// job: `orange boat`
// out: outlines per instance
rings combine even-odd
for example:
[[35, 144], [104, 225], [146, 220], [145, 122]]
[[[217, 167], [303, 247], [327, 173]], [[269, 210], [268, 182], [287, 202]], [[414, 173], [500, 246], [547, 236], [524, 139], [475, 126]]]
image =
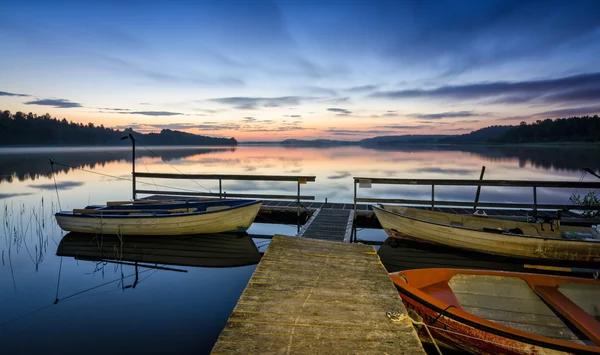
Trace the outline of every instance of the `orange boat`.
[[450, 269], [416, 269], [389, 274], [391, 279], [397, 287], [410, 316], [417, 322], [422, 321], [428, 329], [418, 325], [421, 340], [431, 342], [431, 336], [436, 344], [451, 348], [478, 354], [600, 354], [600, 281], [567, 277], [510, 272]]

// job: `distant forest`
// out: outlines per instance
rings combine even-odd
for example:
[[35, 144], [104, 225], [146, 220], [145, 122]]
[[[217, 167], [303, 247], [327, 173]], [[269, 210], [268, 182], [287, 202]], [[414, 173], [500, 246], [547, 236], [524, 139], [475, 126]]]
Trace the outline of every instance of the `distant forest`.
[[556, 142], [600, 142], [600, 118], [597, 114], [593, 116], [589, 116], [565, 118], [538, 120], [534, 123], [527, 124], [523, 122], [518, 126], [516, 126], [505, 132], [496, 139], [491, 139], [490, 142], [509, 143], [533, 143]]
[[60, 120], [53, 118], [48, 114], [38, 116], [32, 113], [26, 114], [19, 112], [12, 114], [8, 111], [2, 111], [0, 115], [0, 146], [33, 145], [116, 145], [129, 144], [128, 141], [121, 141], [120, 138], [130, 133], [144, 145], [197, 145], [230, 146], [238, 145], [235, 138], [216, 138], [165, 129], [158, 133], [141, 134], [130, 129], [122, 130], [124, 131], [107, 128], [102, 125], [96, 126], [92, 123], [85, 124], [69, 122], [65, 119]]

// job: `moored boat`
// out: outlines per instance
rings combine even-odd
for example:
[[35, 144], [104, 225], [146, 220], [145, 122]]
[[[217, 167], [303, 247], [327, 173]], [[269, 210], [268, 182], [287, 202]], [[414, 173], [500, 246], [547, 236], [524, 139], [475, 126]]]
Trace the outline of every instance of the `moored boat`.
[[212, 200], [210, 201], [181, 201], [139, 204], [124, 204], [104, 206], [89, 206], [84, 209], [75, 209], [71, 211], [62, 211], [55, 214], [56, 219], [60, 227], [66, 231], [85, 233], [122, 235], [182, 235], [233, 232], [245, 232], [253, 222], [263, 202], [254, 200]]
[[424, 323], [431, 335], [419, 324], [419, 334], [423, 341], [434, 341], [439, 345], [478, 354], [566, 354], [579, 353], [600, 354], [600, 281], [566, 277], [495, 271], [444, 269], [418, 269], [389, 274], [391, 279], [397, 287], [410, 316], [417, 323]]
[[540, 259], [585, 262], [600, 262], [600, 239], [596, 238], [591, 228], [572, 226], [562, 226], [557, 220], [550, 223], [530, 223], [496, 219], [477, 216], [467, 216], [430, 211], [407, 207], [386, 205], [372, 207], [382, 226], [390, 237], [437, 244], [474, 251], [499, 255], [532, 259]]

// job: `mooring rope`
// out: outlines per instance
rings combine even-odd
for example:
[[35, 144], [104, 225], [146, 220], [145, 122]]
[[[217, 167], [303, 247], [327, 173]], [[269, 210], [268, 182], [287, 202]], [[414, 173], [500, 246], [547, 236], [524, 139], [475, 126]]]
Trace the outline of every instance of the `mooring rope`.
[[[74, 169], [99, 175], [116, 179], [121, 180], [130, 181], [134, 181], [131, 179], [112, 175], [93, 171], [77, 167], [72, 166], [70, 165], [57, 162], [54, 162], [54, 164]], [[193, 190], [164, 185], [148, 183], [149, 182], [137, 181], [136, 179], [136, 183], [144, 184], [148, 185], [152, 185], [179, 190], [187, 192], [196, 192], [196, 190]]]
[[[137, 143], [146, 149], [160, 159], [161, 159], [161, 161], [168, 165], [178, 172], [183, 175], [188, 175], [182, 172], [174, 166], [166, 161], [160, 156], [149, 148], [144, 145], [137, 140], [136, 141]], [[212, 191], [196, 181], [197, 180], [189, 179], [191, 180], [199, 186], [206, 190], [210, 193], [212, 193]]]

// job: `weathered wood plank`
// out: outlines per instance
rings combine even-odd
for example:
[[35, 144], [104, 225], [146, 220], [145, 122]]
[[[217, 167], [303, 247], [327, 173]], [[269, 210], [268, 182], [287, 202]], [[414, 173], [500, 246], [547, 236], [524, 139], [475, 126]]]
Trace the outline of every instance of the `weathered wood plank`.
[[377, 353], [412, 354], [425, 354], [408, 317], [403, 317], [393, 322], [385, 313], [391, 311], [406, 315], [406, 311], [398, 294], [371, 246], [323, 241], [311, 239], [275, 236], [240, 299], [213, 349], [213, 354], [302, 354], [311, 353], [334, 354], [373, 354]]

